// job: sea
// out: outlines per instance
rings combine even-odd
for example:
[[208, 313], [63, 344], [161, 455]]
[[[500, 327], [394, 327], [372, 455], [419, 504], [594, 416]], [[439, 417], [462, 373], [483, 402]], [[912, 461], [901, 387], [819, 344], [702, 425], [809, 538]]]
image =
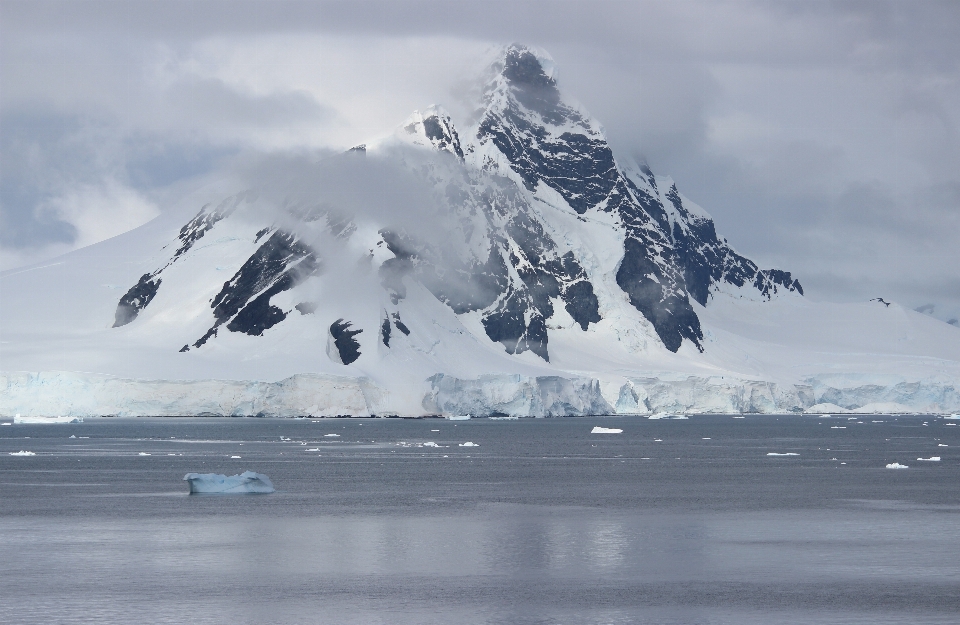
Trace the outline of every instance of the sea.
[[[0, 427], [0, 623], [477, 624], [953, 624], [960, 623], [960, 431], [960, 421], [934, 416], [850, 416], [693, 415], [686, 418], [601, 417], [537, 419], [467, 419], [89, 418], [79, 424], [9, 424]], [[248, 470], [268, 475], [277, 491], [266, 495], [189, 495], [186, 472], [236, 474]], [[623, 430], [619, 433], [592, 433], [595, 427]]]

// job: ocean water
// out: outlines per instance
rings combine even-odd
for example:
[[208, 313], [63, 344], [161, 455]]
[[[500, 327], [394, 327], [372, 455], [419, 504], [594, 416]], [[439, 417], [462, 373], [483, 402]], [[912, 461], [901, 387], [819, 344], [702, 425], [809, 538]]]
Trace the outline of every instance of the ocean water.
[[[959, 623], [960, 617], [960, 426], [938, 417], [795, 417], [710, 415], [678, 420], [610, 417], [524, 420], [272, 419], [89, 419], [83, 424], [0, 426], [0, 623], [129, 623], [586, 624]], [[247, 469], [267, 474], [278, 488], [275, 494], [247, 496], [188, 496], [185, 472], [239, 473]], [[622, 428], [623, 434], [590, 434], [596, 426]], [[904, 470], [885, 469], [893, 461], [910, 466]]]

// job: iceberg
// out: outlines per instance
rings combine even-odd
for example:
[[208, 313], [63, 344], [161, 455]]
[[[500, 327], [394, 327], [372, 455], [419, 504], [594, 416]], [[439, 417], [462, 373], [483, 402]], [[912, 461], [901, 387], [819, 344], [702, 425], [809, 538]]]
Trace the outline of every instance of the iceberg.
[[890, 469], [905, 469], [909, 468], [908, 465], [903, 465], [896, 462], [888, 464], [887, 464], [885, 468]]
[[479, 447], [479, 444], [474, 443], [469, 441], [459, 444], [460, 447]]
[[918, 461], [935, 462], [939, 462], [942, 458], [938, 456], [932, 456], [928, 458], [917, 458]]
[[591, 434], [603, 433], [608, 434], [618, 434], [623, 432], [623, 430], [619, 428], [607, 428], [599, 426], [595, 426], [591, 431]]
[[16, 456], [36, 456], [35, 452], [20, 450], [22, 451], [14, 452], [9, 452], [9, 454], [7, 455]]
[[457, 421], [468, 420], [472, 417], [469, 415], [449, 415], [446, 418], [449, 420]]
[[83, 417], [61, 416], [52, 417], [40, 416], [21, 416], [20, 414], [16, 414], [13, 423], [16, 424], [55, 424], [78, 423], [83, 423]]
[[770, 456], [799, 456], [799, 454], [797, 453], [792, 452], [780, 453], [774, 452], [770, 452], [765, 455]]
[[226, 476], [222, 474], [213, 474], [187, 473], [183, 479], [189, 483], [190, 494], [262, 494], [273, 493], [275, 489], [269, 478], [265, 475], [250, 471], [246, 471], [238, 475]]

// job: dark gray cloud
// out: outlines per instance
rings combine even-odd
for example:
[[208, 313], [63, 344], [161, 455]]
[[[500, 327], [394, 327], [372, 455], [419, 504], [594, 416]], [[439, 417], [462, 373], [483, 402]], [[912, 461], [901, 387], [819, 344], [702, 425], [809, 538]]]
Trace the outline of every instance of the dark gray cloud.
[[[24, 167], [4, 168], [2, 220], [21, 247], [73, 240], [82, 229], [61, 209], [72, 186], [107, 178], [158, 205], [166, 187], [214, 170], [225, 156], [239, 151], [350, 145], [386, 132], [412, 109], [438, 101], [463, 120], [471, 61], [488, 45], [522, 40], [548, 49], [558, 62], [562, 87], [602, 121], [618, 154], [646, 158], [655, 171], [672, 175], [683, 193], [711, 212], [733, 245], [762, 264], [780, 266], [797, 273], [814, 299], [862, 299], [879, 295], [914, 307], [932, 303], [940, 315], [960, 315], [956, 250], [960, 245], [960, 8], [957, 2], [403, 2], [170, 1], [166, 2], [6, 2], [0, 5], [0, 114], [4, 163], [23, 160], [28, 152], [44, 164], [46, 187]], [[24, 111], [48, 111], [52, 131], [16, 122]], [[62, 158], [49, 155], [66, 143], [73, 146]]]

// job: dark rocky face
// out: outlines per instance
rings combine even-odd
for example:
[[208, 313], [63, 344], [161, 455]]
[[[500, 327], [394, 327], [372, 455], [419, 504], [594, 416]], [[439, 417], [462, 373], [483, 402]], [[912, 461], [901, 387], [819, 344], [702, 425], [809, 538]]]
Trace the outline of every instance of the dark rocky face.
[[274, 295], [292, 288], [308, 277], [319, 273], [320, 263], [313, 251], [290, 234], [277, 229], [244, 264], [231, 280], [226, 282], [211, 304], [216, 322], [193, 346], [200, 347], [215, 333], [218, 327], [227, 322], [227, 330], [259, 336], [267, 329], [284, 320], [287, 313], [268, 302]]
[[351, 330], [351, 323], [341, 318], [332, 324], [329, 329], [330, 333], [333, 338], [341, 360], [342, 364], [348, 365], [356, 361], [361, 355], [359, 342], [354, 337], [362, 332], [363, 329]]

